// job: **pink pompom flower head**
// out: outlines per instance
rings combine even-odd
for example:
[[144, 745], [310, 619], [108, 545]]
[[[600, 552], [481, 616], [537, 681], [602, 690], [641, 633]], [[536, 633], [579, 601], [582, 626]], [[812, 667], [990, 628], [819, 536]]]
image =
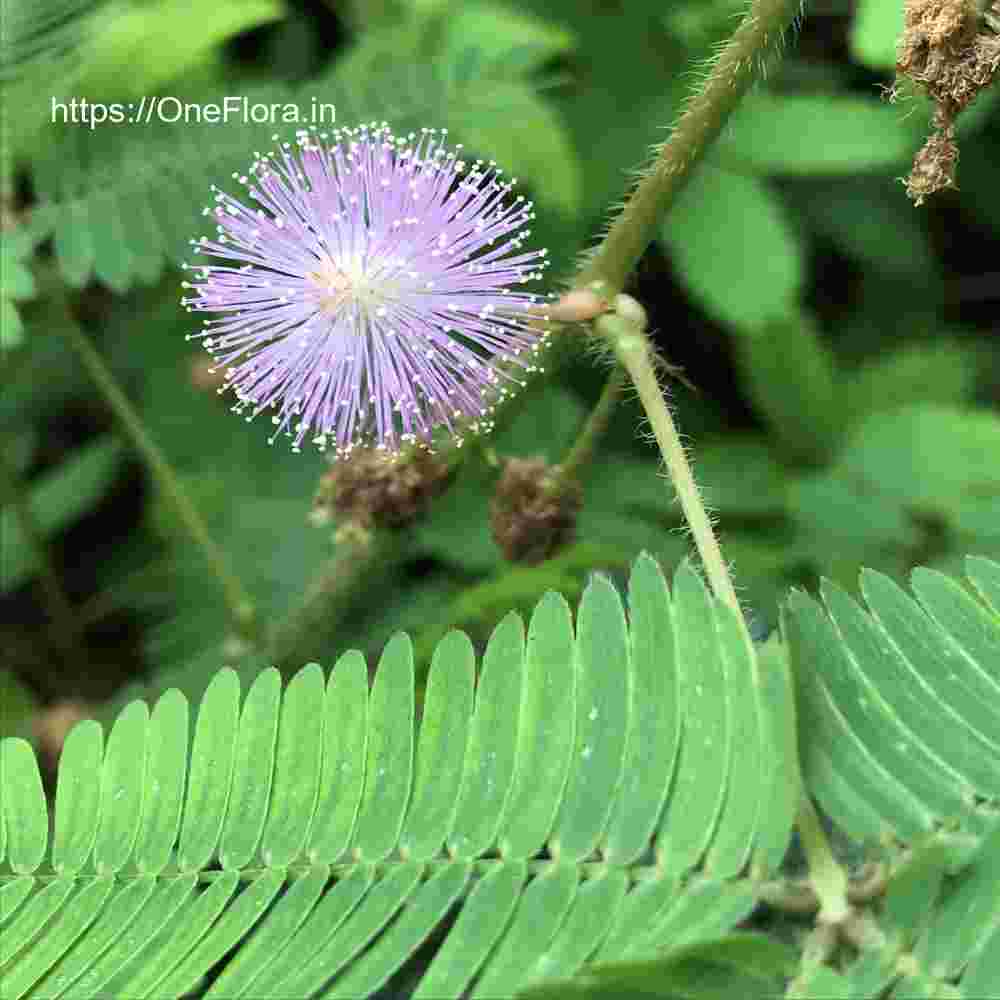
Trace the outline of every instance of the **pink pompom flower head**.
[[439, 428], [457, 437], [490, 429], [495, 406], [524, 383], [548, 337], [539, 295], [511, 289], [541, 277], [546, 250], [521, 252], [533, 204], [508, 195], [516, 180], [504, 182], [494, 162], [462, 162], [461, 146], [448, 150], [445, 130], [428, 129], [397, 139], [383, 122], [325, 133], [304, 130], [274, 153], [256, 154], [248, 176], [232, 175], [247, 188], [253, 208], [214, 187], [216, 207], [203, 210], [216, 218], [217, 239], [191, 240], [197, 252], [228, 263], [184, 265], [196, 279], [183, 285], [195, 293], [181, 300], [190, 311], [216, 313], [196, 334], [225, 373], [225, 389], [234, 389], [238, 401], [232, 409], [250, 419], [271, 408], [275, 434], [288, 435], [296, 452], [307, 437], [321, 449], [334, 448], [338, 458], [365, 444], [395, 455], [408, 442], [428, 445]]

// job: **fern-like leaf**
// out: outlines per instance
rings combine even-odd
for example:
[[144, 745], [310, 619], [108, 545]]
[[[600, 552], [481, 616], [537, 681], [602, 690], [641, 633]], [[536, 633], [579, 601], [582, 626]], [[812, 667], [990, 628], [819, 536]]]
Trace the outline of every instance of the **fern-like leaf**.
[[177, 690], [164, 693], [152, 710], [134, 701], [119, 716], [104, 747], [100, 726], [83, 722], [67, 738], [60, 766], [51, 852], [43, 792], [33, 754], [23, 741], [5, 740], [0, 850], [5, 996], [182, 996], [216, 972], [206, 996], [368, 996], [398, 970], [459, 902], [460, 910], [417, 990], [417, 997], [510, 995], [529, 985], [574, 975], [589, 961], [652, 959], [666, 946], [692, 945], [727, 933], [755, 905], [755, 881], [744, 874], [755, 857], [754, 878], [775, 868], [788, 844], [796, 799], [789, 682], [779, 668], [763, 672], [743, 643], [735, 614], [712, 599], [689, 564], [678, 569], [672, 595], [653, 559], [643, 556], [632, 571], [628, 616], [612, 583], [595, 577], [584, 594], [575, 625], [565, 599], [550, 593], [538, 605], [527, 632], [513, 613], [496, 629], [485, 652], [477, 685], [474, 649], [463, 633], [449, 633], [435, 649], [420, 726], [416, 730], [412, 647], [402, 634], [387, 644], [370, 692], [366, 664], [358, 652], [341, 656], [328, 679], [315, 663], [298, 672], [283, 692], [277, 671], [262, 671], [242, 700], [235, 672], [217, 673], [199, 707], [189, 752], [188, 702]]
[[887, 831], [908, 842], [947, 821], [973, 833], [982, 833], [996, 823], [1000, 804], [1000, 566], [985, 559], [969, 557], [966, 569], [975, 594], [953, 579], [930, 569], [916, 569], [912, 579], [916, 600], [885, 575], [865, 569], [860, 583], [868, 611], [833, 584], [823, 583], [824, 608], [803, 593], [792, 594], [783, 621], [794, 663], [801, 723], [800, 749], [805, 780], [824, 808], [839, 825], [857, 839], [875, 839]]

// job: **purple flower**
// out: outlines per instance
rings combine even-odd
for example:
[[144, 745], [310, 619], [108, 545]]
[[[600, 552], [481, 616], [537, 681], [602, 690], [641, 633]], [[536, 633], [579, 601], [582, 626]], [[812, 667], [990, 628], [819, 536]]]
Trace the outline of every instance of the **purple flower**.
[[191, 240], [198, 252], [228, 263], [188, 265], [196, 280], [183, 283], [196, 293], [182, 300], [190, 311], [217, 313], [196, 335], [225, 371], [225, 387], [236, 391], [235, 412], [251, 411], [248, 420], [270, 407], [276, 432], [292, 437], [295, 452], [308, 435], [321, 450], [329, 446], [343, 456], [362, 443], [395, 453], [406, 442], [428, 442], [434, 430], [442, 427], [455, 435], [489, 429], [494, 406], [523, 383], [547, 337], [532, 306], [542, 297], [509, 288], [540, 277], [547, 251], [518, 252], [530, 231], [522, 228], [534, 216], [531, 202], [507, 197], [515, 181], [502, 182], [494, 163], [465, 163], [444, 145], [446, 131], [425, 129], [404, 139], [394, 137], [386, 125], [334, 130], [330, 146], [325, 133], [299, 131], [295, 144], [282, 143], [277, 153], [257, 154], [248, 176], [236, 176], [255, 204], [253, 208], [213, 187], [217, 238]]

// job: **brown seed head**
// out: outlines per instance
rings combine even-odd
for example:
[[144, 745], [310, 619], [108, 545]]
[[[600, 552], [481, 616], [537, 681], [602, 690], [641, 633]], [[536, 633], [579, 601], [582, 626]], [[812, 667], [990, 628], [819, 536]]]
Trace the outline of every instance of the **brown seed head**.
[[349, 522], [366, 529], [381, 527], [398, 527], [413, 520], [444, 487], [450, 470], [448, 465], [424, 449], [415, 449], [397, 456], [372, 448], [357, 448], [347, 457], [336, 460], [327, 474], [322, 477], [314, 502], [313, 521], [323, 523], [326, 516], [331, 515], [341, 524]]
[[576, 518], [582, 503], [582, 492], [576, 481], [565, 482], [558, 477], [558, 467], [549, 466], [542, 458], [528, 459], [507, 459], [491, 505], [491, 525], [494, 539], [506, 558], [512, 562], [534, 564], [545, 560], [571, 541], [575, 533]]

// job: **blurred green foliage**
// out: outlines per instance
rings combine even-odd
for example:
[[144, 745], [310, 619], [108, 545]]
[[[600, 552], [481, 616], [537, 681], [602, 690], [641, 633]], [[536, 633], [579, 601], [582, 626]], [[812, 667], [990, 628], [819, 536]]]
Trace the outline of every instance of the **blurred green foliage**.
[[[177, 683], [194, 699], [223, 662], [247, 662], [226, 642], [224, 608], [213, 579], [155, 488], [122, 490], [128, 474], [109, 415], [63, 340], [65, 325], [79, 321], [93, 338], [190, 491], [268, 623], [285, 615], [333, 552], [332, 530], [307, 520], [323, 459], [266, 446], [264, 429], [235, 419], [215, 392], [202, 357], [184, 338], [192, 323], [178, 303], [186, 243], [201, 233], [209, 183], [223, 185], [269, 142], [274, 125], [168, 123], [86, 126], [52, 122], [50, 100], [128, 101], [158, 94], [204, 104], [234, 94], [269, 103], [333, 102], [340, 124], [386, 118], [398, 132], [434, 125], [516, 177], [538, 207], [533, 239], [549, 248], [554, 289], [600, 232], [633, 173], [666, 137], [713, 51], [732, 29], [740, 2], [619, 3], [614, 0], [440, 0], [187, 3], [182, 0], [20, 0], [10, 3], [3, 51], [9, 139], [3, 150], [3, 438], [90, 638], [80, 664], [119, 637], [106, 623], [129, 621], [141, 638], [128, 695]], [[861, 563], [900, 576], [917, 563], [948, 566], [967, 552], [1000, 555], [1000, 351], [997, 340], [1000, 150], [996, 94], [984, 94], [963, 121], [959, 190], [914, 210], [898, 180], [927, 131], [927, 102], [910, 93], [891, 106], [879, 94], [891, 81], [898, 18], [893, 4], [831, 0], [788, 37], [784, 59], [746, 100], [666, 220], [631, 289], [650, 310], [659, 346], [699, 389], [670, 385], [678, 416], [743, 596], [757, 619], [772, 624], [786, 589], [830, 576], [853, 591]], [[621, 572], [642, 548], [672, 566], [690, 547], [670, 486], [661, 476], [634, 400], [626, 397], [582, 478], [586, 494], [574, 544], [541, 567], [507, 565], [489, 534], [489, 505], [503, 457], [565, 457], [607, 375], [576, 330], [489, 440], [473, 443], [450, 488], [406, 535], [397, 557], [348, 610], [324, 659], [351, 645], [378, 646], [398, 627], [412, 630], [422, 658], [453, 624], [483, 636], [512, 607], [528, 608], [550, 587], [574, 597], [594, 569]], [[4, 509], [3, 602], [26, 636], [42, 634], [31, 560]], [[32, 698], [14, 698], [4, 681], [4, 709], [22, 714]], [[32, 664], [13, 662], [7, 667], [30, 692]], [[117, 686], [95, 681], [92, 698], [108, 698]]]

